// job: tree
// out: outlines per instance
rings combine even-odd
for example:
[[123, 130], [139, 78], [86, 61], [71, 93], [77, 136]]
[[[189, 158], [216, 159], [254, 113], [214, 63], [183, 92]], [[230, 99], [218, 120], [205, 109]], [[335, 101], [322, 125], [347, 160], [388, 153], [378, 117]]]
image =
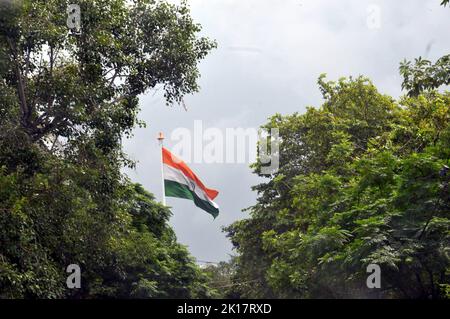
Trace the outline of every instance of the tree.
[[[44, 1], [1, 1], [0, 6], [0, 132], [0, 296], [21, 298], [166, 297], [192, 297], [208, 295], [205, 279], [183, 246], [177, 245], [175, 236], [167, 224], [170, 211], [154, 201], [153, 197], [139, 186], [132, 184], [120, 171], [124, 165], [134, 166], [122, 151], [121, 140], [123, 136], [129, 136], [133, 127], [140, 123], [137, 117], [139, 95], [159, 86], [163, 87], [168, 104], [181, 102], [184, 95], [197, 91], [198, 63], [216, 44], [197, 35], [201, 27], [193, 22], [186, 3], [176, 6], [163, 1], [143, 0], [130, 2], [122, 0], [107, 1], [93, 0], [78, 1], [81, 11], [81, 34], [67, 29], [67, 1], [58, 0]], [[73, 263], [80, 265], [82, 272], [82, 289], [69, 290], [65, 287], [66, 267]]]
[[402, 86], [402, 88], [407, 90], [409, 96], [417, 96], [423, 91], [436, 89], [443, 85], [450, 85], [450, 55], [445, 55], [438, 60], [434, 65], [430, 61], [420, 57], [415, 60], [414, 64], [409, 61], [401, 62], [400, 71], [404, 79]]
[[[424, 59], [422, 57], [416, 58], [414, 64], [410, 61], [403, 61], [400, 66], [400, 72], [404, 79], [402, 85], [402, 89], [406, 89], [409, 96], [417, 96], [424, 91], [437, 89], [443, 85], [450, 85], [450, 55], [446, 55], [442, 57], [433, 65], [431, 61]], [[449, 0], [442, 0], [441, 5], [445, 7], [449, 4]]]
[[[362, 297], [405, 298], [442, 298], [445, 294], [443, 288], [449, 279], [446, 271], [450, 264], [448, 255], [450, 216], [448, 189], [448, 134], [450, 130], [449, 95], [432, 92], [417, 97], [403, 98], [398, 104], [390, 97], [379, 94], [371, 82], [363, 78], [327, 82], [322, 75], [318, 82], [326, 102], [318, 109], [309, 108], [305, 114], [286, 116], [275, 115], [265, 127], [278, 128], [280, 133], [280, 169], [272, 176], [267, 176], [269, 181], [255, 187], [259, 194], [258, 203], [249, 209], [251, 218], [233, 224], [226, 229], [238, 253], [236, 280], [257, 282], [238, 288], [244, 297], [315, 298], [357, 298]], [[382, 292], [366, 288], [366, 266], [377, 263], [382, 269]], [[254, 167], [257, 174], [261, 164], [257, 163]]]

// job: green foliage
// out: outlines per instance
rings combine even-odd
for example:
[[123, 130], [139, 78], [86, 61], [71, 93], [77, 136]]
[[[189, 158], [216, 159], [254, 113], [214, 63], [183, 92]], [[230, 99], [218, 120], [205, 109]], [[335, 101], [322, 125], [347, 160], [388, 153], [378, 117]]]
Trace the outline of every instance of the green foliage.
[[[399, 102], [379, 93], [370, 81], [361, 77], [329, 82], [323, 74], [317, 81], [325, 101], [319, 109], [308, 108], [306, 114], [286, 116], [274, 115], [264, 129], [278, 128], [280, 133], [280, 169], [272, 174], [261, 175], [261, 162], [253, 165], [254, 173], [269, 180], [253, 188], [260, 194], [256, 205], [249, 208], [250, 218], [236, 222], [225, 229], [238, 253], [233, 280], [253, 283], [234, 287], [234, 293], [246, 298], [363, 298], [449, 298], [450, 236], [450, 168], [450, 92], [439, 93], [435, 90], [450, 83], [450, 56], [446, 55], [435, 63], [419, 58], [413, 63], [404, 61], [399, 69], [404, 78], [402, 88], [408, 92]], [[382, 290], [371, 290], [366, 287], [366, 266], [374, 263], [380, 265], [382, 272]], [[441, 5], [446, 6], [450, 1], [444, 0]]]
[[[436, 89], [444, 85], [450, 85], [450, 55], [446, 55], [442, 57], [433, 65], [432, 62], [421, 57], [415, 59], [414, 64], [410, 61], [403, 61], [400, 66], [400, 72], [404, 79], [402, 85], [402, 89], [406, 89], [409, 96], [417, 96], [423, 92]], [[449, 4], [449, 0], [442, 0], [441, 5], [445, 7]]]
[[[56, 135], [66, 138], [69, 145], [81, 139], [94, 136], [103, 151], [107, 152], [114, 148], [122, 133], [129, 133], [137, 122], [138, 95], [158, 86], [163, 86], [168, 103], [181, 102], [184, 95], [198, 91], [197, 80], [199, 76], [197, 64], [216, 45], [213, 41], [195, 36], [202, 29], [192, 21], [186, 3], [176, 6], [163, 1], [142, 0], [129, 3], [123, 0], [106, 1], [90, 0], [79, 1], [81, 13], [81, 34], [70, 32], [66, 26], [67, 16], [67, 1], [62, 0], [42, 1], [23, 0], [10, 2], [2, 2], [0, 26], [0, 65], [2, 85], [17, 91], [14, 106], [20, 114], [19, 121], [23, 129], [34, 142]], [[8, 94], [2, 90], [1, 96]]]
[[[120, 171], [124, 165], [133, 165], [122, 152], [121, 140], [137, 124], [138, 96], [158, 86], [164, 87], [167, 103], [179, 103], [184, 95], [197, 91], [198, 63], [216, 44], [198, 36], [201, 27], [193, 22], [185, 2], [178, 6], [162, 1], [144, 0], [131, 2], [122, 0], [107, 1], [89, 0], [77, 1], [81, 8], [81, 33], [70, 32], [66, 26], [68, 2], [62, 0], [40, 1], [0, 1], [0, 298], [185, 298], [206, 297], [210, 295], [205, 276], [191, 258], [186, 248], [177, 243], [174, 233], [168, 225], [170, 211], [156, 202], [153, 197], [139, 185], [132, 184]], [[82, 269], [82, 288], [70, 290], [66, 286], [66, 266], [77, 263]]]
[[226, 298], [231, 299], [235, 299], [241, 297], [235, 293], [234, 288], [242, 284], [233, 280], [235, 272], [236, 262], [233, 256], [229, 262], [221, 262], [217, 264], [208, 264], [203, 268], [203, 272], [209, 277], [208, 284], [211, 290], [212, 297], [217, 298], [224, 299]]
[[[68, 168], [53, 166], [47, 172], [18, 181], [17, 174], [0, 175], [2, 211], [0, 222], [3, 230], [0, 239], [2, 244], [1, 259], [0, 291], [3, 298], [59, 298], [63, 297], [86, 298], [188, 298], [209, 296], [206, 280], [184, 247], [177, 243], [172, 229], [167, 225], [170, 214], [168, 209], [154, 202], [154, 198], [139, 185], [120, 186], [115, 198], [109, 197], [114, 203], [114, 214], [105, 216], [103, 203], [98, 205], [84, 186], [85, 179], [76, 179], [77, 173]], [[65, 267], [73, 262], [81, 266], [82, 272], [82, 289], [70, 290], [65, 287]]]
[[443, 85], [450, 85], [450, 55], [442, 56], [434, 65], [428, 60], [418, 57], [413, 64], [409, 61], [401, 62], [400, 71], [404, 79], [402, 86], [402, 88], [407, 90], [410, 96], [416, 96], [426, 90], [430, 90], [438, 88]]

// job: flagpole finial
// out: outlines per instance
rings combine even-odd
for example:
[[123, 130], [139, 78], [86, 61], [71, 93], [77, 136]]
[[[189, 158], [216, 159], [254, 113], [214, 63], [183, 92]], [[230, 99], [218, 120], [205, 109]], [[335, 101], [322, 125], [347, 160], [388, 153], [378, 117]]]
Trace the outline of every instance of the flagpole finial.
[[163, 132], [159, 132], [157, 139], [159, 142], [161, 146], [165, 138]]

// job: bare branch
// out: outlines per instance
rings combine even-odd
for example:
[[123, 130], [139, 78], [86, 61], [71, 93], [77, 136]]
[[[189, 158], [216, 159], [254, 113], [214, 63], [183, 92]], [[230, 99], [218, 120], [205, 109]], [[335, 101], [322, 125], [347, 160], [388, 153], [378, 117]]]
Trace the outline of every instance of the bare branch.
[[12, 40], [8, 37], [6, 37], [8, 44], [10, 48], [10, 51], [13, 57], [14, 67], [16, 77], [18, 86], [18, 92], [20, 101], [20, 105], [22, 113], [22, 118], [25, 120], [28, 116], [29, 111], [27, 106], [26, 101], [24, 86], [20, 66], [18, 60], [18, 55], [15, 47]]

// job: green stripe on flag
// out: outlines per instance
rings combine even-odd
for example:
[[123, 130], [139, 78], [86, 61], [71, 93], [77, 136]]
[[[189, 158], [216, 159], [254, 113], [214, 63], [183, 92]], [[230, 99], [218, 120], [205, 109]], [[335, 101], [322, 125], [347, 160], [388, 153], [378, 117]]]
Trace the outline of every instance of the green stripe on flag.
[[174, 181], [168, 180], [164, 180], [165, 190], [165, 195], [168, 197], [173, 197], [186, 199], [193, 200], [196, 206], [204, 210], [210, 214], [215, 218], [219, 215], [219, 210], [210, 203], [200, 198], [194, 191], [190, 190], [188, 186]]

